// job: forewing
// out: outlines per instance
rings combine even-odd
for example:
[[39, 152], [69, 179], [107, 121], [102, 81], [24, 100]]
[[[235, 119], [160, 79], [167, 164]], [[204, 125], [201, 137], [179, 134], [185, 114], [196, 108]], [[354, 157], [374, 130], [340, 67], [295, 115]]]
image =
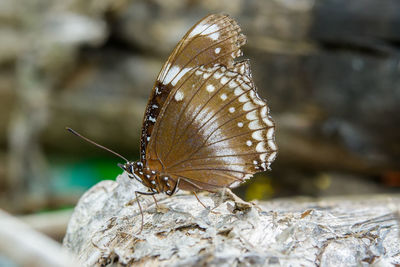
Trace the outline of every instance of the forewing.
[[275, 128], [274, 123], [269, 115], [269, 110], [265, 102], [259, 98], [252, 81], [248, 61], [243, 61], [235, 64], [229, 70], [226, 66], [216, 65], [209, 67], [201, 66], [192, 71], [186, 78], [178, 81], [174, 90], [165, 102], [165, 106], [162, 110], [162, 119], [156, 122], [154, 133], [154, 138], [150, 142], [147, 152], [148, 159], [160, 161], [165, 172], [174, 179], [181, 179], [180, 187], [208, 190], [212, 190], [218, 187], [236, 186], [257, 172], [266, 170], [274, 159], [277, 151], [274, 132]]
[[241, 55], [240, 47], [244, 44], [246, 40], [239, 27], [235, 21], [226, 15], [218, 14], [214, 14], [206, 17], [201, 20], [189, 30], [175, 48], [162, 68], [153, 88], [147, 105], [145, 111], [142, 128], [141, 143], [141, 160], [145, 161], [145, 153], [147, 145], [151, 137], [154, 125], [167, 98], [173, 89], [181, 80], [190, 75], [193, 69], [201, 65], [208, 67], [216, 64], [220, 64], [229, 67], [233, 66], [235, 58]]

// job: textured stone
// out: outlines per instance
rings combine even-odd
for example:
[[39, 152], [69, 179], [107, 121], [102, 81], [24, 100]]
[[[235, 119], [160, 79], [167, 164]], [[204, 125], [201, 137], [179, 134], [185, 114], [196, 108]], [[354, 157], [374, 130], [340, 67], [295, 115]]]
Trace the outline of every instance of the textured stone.
[[158, 210], [150, 196], [140, 196], [144, 214], [144, 230], [138, 234], [142, 219], [133, 193], [137, 190], [144, 190], [143, 186], [128, 178], [125, 173], [118, 177], [116, 182], [104, 181], [91, 188], [80, 200], [71, 219], [64, 241], [64, 247], [76, 254], [84, 266], [99, 266], [113, 262], [119, 265], [140, 266], [197, 266], [201, 265], [218, 266], [246, 265], [263, 266], [274, 264], [286, 266], [312, 265], [321, 266], [337, 266], [360, 265], [368, 263], [383, 263], [400, 264], [399, 214], [400, 196], [381, 196], [354, 198], [330, 198], [314, 200], [284, 199], [257, 204], [243, 202], [228, 191], [217, 194], [201, 194], [200, 199], [208, 206], [212, 208], [212, 212], [201, 206], [193, 195], [182, 193], [169, 197], [162, 195], [156, 195], [159, 205]]

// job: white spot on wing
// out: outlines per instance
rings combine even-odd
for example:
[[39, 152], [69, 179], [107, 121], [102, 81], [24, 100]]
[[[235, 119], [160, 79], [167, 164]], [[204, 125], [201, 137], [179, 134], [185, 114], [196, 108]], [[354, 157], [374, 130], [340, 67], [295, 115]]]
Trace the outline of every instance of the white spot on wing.
[[252, 90], [250, 90], [249, 93], [250, 98], [252, 98], [252, 100], [255, 96], [255, 92]]
[[267, 161], [266, 160], [266, 158], [268, 154], [266, 153], [262, 153], [264, 154], [260, 154], [260, 160], [263, 162]]
[[271, 162], [275, 159], [277, 152], [272, 152], [270, 156], [268, 157], [268, 161]]
[[247, 174], [244, 176], [244, 180], [246, 180], [250, 179], [253, 175], [251, 174]]
[[150, 116], [149, 115], [148, 120], [154, 123], [156, 122], [156, 119], [154, 117]]
[[218, 39], [220, 35], [219, 32], [216, 32], [207, 36], [213, 40], [217, 40]]
[[265, 143], [263, 142], [259, 142], [256, 147], [256, 151], [259, 152], [263, 152], [267, 151], [265, 149]]
[[207, 85], [206, 89], [208, 92], [212, 92], [216, 89], [215, 88], [212, 84], [208, 84], [210, 85]]
[[224, 93], [223, 94], [222, 93], [220, 97], [224, 102], [227, 98], [227, 95]]
[[259, 130], [252, 133], [252, 138], [258, 141], [260, 141], [264, 140], [264, 138], [262, 134], [263, 131], [261, 130]]
[[[183, 68], [185, 69], [181, 70], [171, 82], [171, 83], [174, 87], [178, 81], [179, 83], [179, 81], [187, 72], [191, 70], [191, 68]], [[168, 73], [167, 77], [169, 75]]]
[[272, 139], [274, 134], [274, 128], [269, 128], [271, 129], [268, 129], [267, 133], [267, 137], [268, 139]]
[[261, 167], [265, 170], [270, 166], [268, 165], [267, 167], [267, 164], [265, 162], [261, 164]]
[[257, 118], [257, 110], [254, 110], [246, 114], [246, 119], [252, 121], [252, 120], [256, 120]]
[[252, 145], [252, 141], [251, 140], [247, 140], [246, 143], [246, 145], [250, 147]]
[[240, 181], [236, 181], [234, 182], [228, 187], [232, 188], [236, 187], [242, 183]]
[[229, 77], [233, 77], [237, 76], [237, 73], [229, 71], [228, 71], [224, 74]]
[[250, 95], [252, 99], [253, 103], [254, 103], [261, 106], [266, 104], [265, 103], [262, 99], [260, 99], [257, 93], [252, 90], [250, 91]]
[[240, 67], [240, 73], [243, 74], [244, 74], [245, 69], [245, 65], [243, 63]]
[[267, 106], [265, 106], [261, 109], [260, 114], [261, 112], [261, 117], [267, 117], [268, 110]]
[[184, 95], [181, 91], [177, 91], [175, 95], [175, 100], [179, 102], [180, 101], [183, 99]]
[[238, 122], [237, 126], [241, 128], [242, 126], [243, 128], [243, 123], [242, 122]]
[[243, 109], [244, 111], [248, 111], [253, 109], [257, 107], [253, 104], [254, 103], [248, 102], [243, 105]]
[[221, 50], [222, 49], [218, 47], [218, 48], [215, 49], [215, 53], [218, 54], [219, 54]]
[[235, 112], [235, 108], [234, 107], [230, 107], [229, 110], [230, 114], [231, 113]]
[[220, 81], [222, 84], [226, 84], [228, 82], [228, 78], [226, 77], [222, 77]]
[[[244, 94], [240, 96], [238, 100], [239, 100], [239, 102], [243, 103], [244, 102], [248, 102], [249, 100], [249, 99], [246, 94]], [[236, 90], [235, 91], [236, 93]]]
[[261, 110], [260, 112], [262, 119], [264, 123], [271, 127], [274, 125], [272, 121], [269, 119], [268, 112], [268, 107], [266, 106], [264, 106]]
[[253, 120], [255, 121], [251, 121], [248, 126], [250, 128], [248, 129], [254, 130], [262, 128], [262, 125], [261, 125], [259, 120]]
[[272, 127], [273, 126], [273, 122], [266, 117], [264, 119], [263, 117], [263, 122], [267, 124], [268, 126]]
[[234, 88], [238, 86], [238, 84], [233, 80], [231, 80], [228, 85], [229, 85], [229, 87], [233, 89]]
[[214, 24], [210, 26], [203, 31], [202, 30], [201, 35], [207, 35], [218, 31], [219, 29], [218, 25]]
[[164, 79], [163, 80], [163, 84], [165, 84], [165, 85], [170, 83], [175, 77], [179, 72], [180, 71], [180, 67], [176, 66], [173, 66], [167, 73]]
[[203, 76], [204, 79], [206, 79], [212, 74], [210, 73], [204, 73]]
[[265, 105], [265, 102], [262, 100], [258, 98], [254, 98], [253, 101], [254, 103], [260, 106]]
[[208, 24], [201, 23], [197, 25], [192, 31], [189, 35], [189, 37], [192, 37], [201, 33], [206, 29], [207, 29], [207, 28], [209, 24]]
[[214, 78], [216, 79], [220, 79], [223, 75], [223, 73], [222, 72], [218, 72], [218, 71], [214, 73]]
[[246, 83], [242, 83], [241, 86], [243, 89], [248, 90], [252, 88], [251, 86], [250, 86]]
[[234, 90], [234, 94], [237, 96], [243, 93], [244, 91], [239, 87], [238, 87]]
[[268, 142], [268, 146], [273, 150], [277, 150], [277, 148], [273, 140], [269, 140]]

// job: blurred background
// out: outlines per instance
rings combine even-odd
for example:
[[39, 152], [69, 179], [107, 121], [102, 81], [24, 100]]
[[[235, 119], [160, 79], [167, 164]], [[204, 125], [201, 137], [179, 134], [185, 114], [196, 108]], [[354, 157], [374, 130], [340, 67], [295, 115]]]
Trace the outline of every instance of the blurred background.
[[65, 131], [66, 125], [133, 160], [138, 159], [139, 137], [144, 108], [158, 72], [175, 45], [192, 25], [209, 13], [224, 12], [235, 18], [249, 39], [243, 53], [251, 60], [253, 76], [261, 96], [267, 99], [277, 126], [278, 158], [272, 165], [272, 171], [260, 174], [234, 191], [246, 200], [299, 196], [321, 197], [325, 196], [394, 193], [400, 193], [400, 2], [395, 0], [300, 0], [225, 0], [221, 1], [128, 0], [0, 0], [0, 208], [16, 216], [56, 239], [61, 241], [71, 211], [81, 195], [94, 184], [104, 179], [114, 179], [121, 171], [116, 164], [122, 160], [77, 138]]

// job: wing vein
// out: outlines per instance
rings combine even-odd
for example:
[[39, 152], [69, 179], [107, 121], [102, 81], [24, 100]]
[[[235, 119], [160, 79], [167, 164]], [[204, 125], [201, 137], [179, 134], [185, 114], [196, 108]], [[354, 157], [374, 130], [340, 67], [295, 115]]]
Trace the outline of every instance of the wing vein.
[[216, 158], [231, 157], [239, 157], [255, 155], [259, 155], [267, 153], [267, 152], [263, 151], [265, 152], [256, 152], [248, 153], [236, 154], [218, 155], [209, 156], [205, 157], [193, 158], [188, 158], [184, 160], [182, 160], [177, 163], [167, 167], [169, 169], [171, 169], [176, 166], [185, 162], [192, 160], [200, 160]]
[[[228, 138], [223, 139], [216, 141], [212, 143], [207, 144], [206, 146], [202, 146], [205, 147], [212, 146], [212, 145], [229, 140], [230, 139], [231, 139], [245, 135], [252, 133], [256, 131], [263, 130], [270, 128], [271, 128], [270, 126], [266, 126], [266, 127], [259, 128], [254, 130], [247, 131], [243, 133], [228, 137]], [[269, 140], [274, 140], [272, 139], [266, 139]], [[229, 122], [232, 121], [231, 119]], [[215, 132], [214, 130], [213, 134]], [[235, 119], [238, 117], [234, 118]]]
[[[235, 37], [235, 35], [231, 35], [223, 40], [205, 48], [201, 50], [196, 54], [190, 58], [190, 60], [185, 63], [181, 69], [185, 69], [188, 65], [202, 53], [210, 48], [218, 45], [231, 39]], [[237, 51], [240, 47], [223, 54], [222, 54], [211, 61], [201, 65], [206, 65], [210, 64], [227, 55], [230, 53]], [[180, 72], [179, 72], [170, 80], [172, 81], [178, 76]], [[188, 47], [188, 45], [187, 44], [179, 54], [181, 54], [186, 47]], [[172, 62], [170, 66], [172, 66], [175, 64], [176, 58], [175, 59], [173, 64]], [[164, 84], [165, 78], [165, 76], [162, 81], [159, 81]], [[228, 26], [224, 28], [223, 29], [230, 27]], [[168, 71], [165, 72], [168, 73]]]
[[[176, 134], [177, 134], [177, 130], [179, 127], [181, 121], [182, 115], [187, 108], [191, 102], [201, 89], [207, 81], [211, 79], [211, 78], [218, 69], [215, 69], [209, 77], [205, 80], [202, 83], [198, 88], [184, 108], [180, 114], [179, 117], [177, 124], [174, 130], [174, 136], [170, 146], [169, 150], [166, 155], [165, 158], [169, 158], [168, 157], [174, 146]], [[183, 85], [184, 84], [180, 85], [183, 86]]]
[[[235, 77], [232, 77], [227, 83], [222, 86], [217, 90], [216, 91], [204, 104], [200, 109], [189, 123], [182, 132], [183, 134], [178, 137], [182, 137], [182, 136], [186, 131], [193, 123], [198, 115], [210, 101], [215, 96], [234, 78]], [[198, 132], [205, 124], [203, 124], [195, 133], [190, 136], [191, 137], [198, 133]], [[182, 139], [180, 139], [178, 138], [179, 141], [175, 144], [174, 145], [174, 146], [180, 144]], [[206, 122], [207, 123], [212, 117]], [[205, 84], [203, 83], [201, 87]], [[211, 74], [210, 77], [212, 77]], [[196, 91], [199, 92], [199, 91], [200, 90]]]
[[[175, 55], [179, 55], [183, 53], [187, 47], [189, 47], [192, 42], [201, 36], [201, 34], [198, 34], [192, 38], [187, 42], [183, 48], [181, 46], [185, 43], [181, 42], [179, 48], [177, 47]], [[207, 27], [202, 31], [200, 32], [202, 33], [215, 24], [218, 23], [224, 19], [228, 17], [229, 16], [224, 16], [219, 19], [215, 21]], [[204, 52], [207, 48], [202, 50], [192, 57], [191, 58], [184, 66], [185, 67], [192, 62], [193, 59], [197, 57], [200, 53]], [[172, 62], [170, 62], [170, 66], [173, 66], [179, 56], [175, 56]], [[164, 82], [166, 77], [166, 73], [168, 73], [168, 69], [163, 72], [163, 78], [162, 82]], [[189, 31], [182, 39], [182, 41], [186, 39], [189, 34], [190, 36], [191, 31]], [[232, 25], [230, 24], [218, 30], [219, 31], [224, 30], [230, 26]], [[225, 41], [235, 36], [233, 35], [229, 37], [222, 41]], [[178, 50], [182, 48], [181, 52]], [[176, 74], [174, 78], [177, 76]]]
[[[221, 111], [227, 106], [238, 98], [242, 95], [247, 93], [249, 91], [253, 89], [251, 88], [246, 91], [245, 91], [241, 94], [237, 96], [230, 101], [219, 109], [216, 113], [198, 128], [196, 132], [192, 134], [189, 138], [194, 136], [195, 135], [212, 119], [214, 119], [213, 121], [217, 120], [216, 115]], [[201, 149], [205, 142], [207, 142], [208, 139], [214, 132], [227, 123], [243, 115], [253, 111], [261, 107], [261, 106], [248, 111], [249, 112], [243, 113], [242, 113], [228, 120], [228, 121], [221, 125], [216, 128], [206, 139], [203, 143], [203, 145], [189, 155], [187, 159], [188, 159], [200, 149]], [[171, 168], [177, 165], [183, 161], [180, 161], [167, 168]], [[195, 119], [198, 114], [197, 113], [193, 120]], [[185, 131], [187, 129], [186, 127]]]
[[[231, 169], [218, 168], [214, 168], [210, 167], [212, 168], [197, 168], [183, 169], [178, 171], [180, 172], [173, 172], [176, 173], [188, 171], [201, 171], [206, 170], [217, 171], [228, 172], [232, 172], [244, 174], [253, 174], [249, 172], [235, 170]], [[238, 180], [242, 180], [242, 179], [235, 177]], [[229, 177], [231, 177], [230, 175]]]

